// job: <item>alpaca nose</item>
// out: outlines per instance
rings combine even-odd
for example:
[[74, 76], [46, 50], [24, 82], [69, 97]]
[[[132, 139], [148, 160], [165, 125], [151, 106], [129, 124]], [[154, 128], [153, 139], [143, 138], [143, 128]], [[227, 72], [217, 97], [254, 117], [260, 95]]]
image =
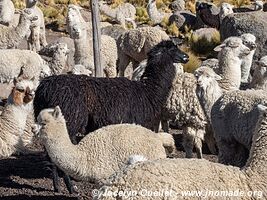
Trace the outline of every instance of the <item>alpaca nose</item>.
[[252, 50], [256, 49], [257, 45], [255, 44], [251, 44], [251, 50]]

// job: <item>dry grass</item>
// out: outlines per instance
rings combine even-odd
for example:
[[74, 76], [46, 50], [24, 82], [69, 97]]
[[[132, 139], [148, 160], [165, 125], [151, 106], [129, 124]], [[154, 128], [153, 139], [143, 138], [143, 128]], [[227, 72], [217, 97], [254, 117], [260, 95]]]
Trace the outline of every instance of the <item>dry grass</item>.
[[192, 73], [201, 65], [201, 61], [200, 58], [191, 51], [190, 48], [184, 46], [180, 48], [182, 49], [182, 50], [187, 53], [189, 57], [189, 61], [185, 64], [183, 64], [184, 71], [187, 72]]
[[209, 56], [213, 54], [214, 53], [213, 50], [215, 47], [221, 43], [220, 38], [220, 34], [217, 30], [216, 33], [215, 31], [210, 39], [209, 39], [204, 36], [205, 37], [199, 37], [195, 35], [191, 35], [191, 37], [189, 40], [189, 46], [190, 46], [192, 51], [197, 54], [203, 56]]

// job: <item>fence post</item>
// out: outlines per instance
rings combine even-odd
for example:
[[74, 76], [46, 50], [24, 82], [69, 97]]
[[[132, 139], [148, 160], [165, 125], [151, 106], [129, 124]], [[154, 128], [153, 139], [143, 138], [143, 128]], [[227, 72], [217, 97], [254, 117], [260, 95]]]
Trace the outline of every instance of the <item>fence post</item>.
[[103, 66], [101, 60], [100, 51], [101, 53], [101, 41], [100, 22], [100, 18], [99, 9], [98, 0], [91, 0], [91, 12], [92, 18], [93, 36], [93, 47], [94, 57], [95, 75], [97, 77], [103, 77]]

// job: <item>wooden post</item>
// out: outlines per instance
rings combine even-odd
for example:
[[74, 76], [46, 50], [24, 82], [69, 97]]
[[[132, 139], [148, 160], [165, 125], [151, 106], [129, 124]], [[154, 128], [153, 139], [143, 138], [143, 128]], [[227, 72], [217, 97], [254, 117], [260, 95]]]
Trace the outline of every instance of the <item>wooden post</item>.
[[98, 0], [91, 0], [91, 12], [92, 18], [93, 36], [93, 41], [94, 57], [95, 75], [97, 77], [103, 77], [103, 65], [102, 65], [100, 53], [101, 49], [101, 41], [100, 22], [100, 18], [99, 9]]

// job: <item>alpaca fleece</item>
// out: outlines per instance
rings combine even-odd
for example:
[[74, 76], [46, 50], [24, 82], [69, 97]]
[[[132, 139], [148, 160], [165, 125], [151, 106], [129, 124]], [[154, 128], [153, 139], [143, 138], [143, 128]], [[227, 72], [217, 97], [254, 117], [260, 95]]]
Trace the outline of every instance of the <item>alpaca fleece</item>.
[[[266, 178], [267, 172], [267, 113], [267, 107], [261, 106], [260, 117], [257, 123], [253, 138], [253, 143], [250, 153], [250, 157], [245, 167], [241, 169], [233, 166], [227, 166], [217, 163], [210, 162], [203, 159], [199, 160], [189, 159], [163, 159], [141, 162], [131, 165], [127, 168], [116, 173], [108, 179], [104, 185], [100, 188], [99, 193], [94, 199], [109, 200], [122, 200], [127, 198], [119, 196], [119, 191], [127, 192], [128, 191], [137, 191], [137, 194], [130, 197], [131, 200], [164, 200], [162, 199], [174, 200], [211, 199], [224, 199], [231, 200], [240, 199], [244, 200], [259, 199], [267, 199], [267, 182]], [[236, 189], [245, 193], [239, 197], [229, 195], [220, 197], [214, 196], [205, 196], [205, 194], [198, 196], [183, 196], [181, 192], [188, 191], [217, 191], [236, 191]], [[153, 191], [173, 191], [172, 195], [142, 195], [142, 190]], [[249, 191], [259, 192], [252, 195], [247, 194]], [[104, 192], [109, 192], [115, 195], [104, 195]]]
[[37, 117], [41, 110], [45, 108], [50, 108], [59, 105], [66, 119], [68, 128], [70, 135], [75, 136], [76, 132], [87, 133], [106, 125], [122, 123], [135, 123], [153, 130], [159, 122], [161, 112], [161, 108], [166, 100], [175, 74], [174, 62], [187, 62], [188, 56], [182, 52], [170, 41], [163, 41], [151, 50], [148, 56], [148, 64], [141, 81], [131, 81], [123, 77], [110, 79], [106, 78], [95, 78], [82, 75], [65, 75], [53, 76], [43, 79], [37, 89], [34, 103], [35, 117]]
[[50, 157], [55, 164], [66, 173], [79, 180], [97, 182], [107, 178], [128, 164], [129, 157], [133, 155], [141, 155], [148, 159], [155, 159], [166, 158], [166, 153], [164, 147], [174, 149], [175, 147], [172, 135], [165, 133], [153, 133], [152, 131], [137, 125], [126, 124], [110, 125], [97, 130], [83, 138], [78, 145], [73, 145], [70, 141], [66, 126], [65, 120], [58, 106], [54, 109], [46, 109], [41, 112], [38, 117], [38, 121], [41, 125], [40, 133], [40, 137]]

